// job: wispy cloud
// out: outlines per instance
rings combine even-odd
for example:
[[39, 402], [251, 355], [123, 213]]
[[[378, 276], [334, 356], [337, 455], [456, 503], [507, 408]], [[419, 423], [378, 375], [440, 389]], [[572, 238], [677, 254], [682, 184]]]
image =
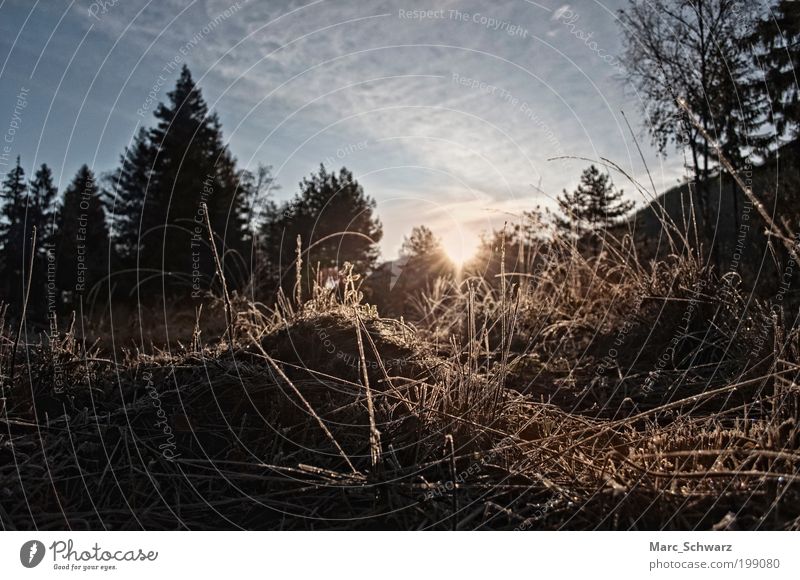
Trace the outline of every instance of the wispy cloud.
[[[367, 183], [381, 210], [394, 208], [385, 248], [396, 248], [409, 229], [423, 218], [444, 225], [444, 213], [401, 212], [403, 195], [411, 208], [423, 198], [450, 207], [450, 213], [471, 228], [501, 224], [505, 213], [548, 203], [561, 189], [573, 187], [585, 161], [550, 161], [552, 157], [571, 156], [613, 159], [636, 176], [644, 172], [619, 112], [624, 109], [635, 124], [638, 120], [636, 97], [626, 93], [616, 70], [567, 30], [559, 14], [580, 10], [581, 25], [603, 49], [612, 54], [619, 49], [614, 11], [620, 0], [574, 8], [561, 1], [508, 0], [490, 4], [476, 0], [424, 2], [418, 1], [293, 0], [262, 2], [239, 0], [197, 0], [190, 4], [176, 0], [107, 2], [108, 10], [94, 18], [88, 14], [93, 2], [80, 0], [73, 6], [69, 26], [89, 28], [109, 45], [116, 42], [118, 76], [134, 75], [125, 92], [144, 96], [163, 65], [179, 55], [189, 63], [214, 108], [221, 113], [227, 138], [242, 163], [268, 162], [275, 167], [285, 195], [292, 193], [296, 182], [324, 159], [350, 168]], [[673, 182], [679, 174], [680, 164], [662, 165], [644, 140], [643, 146], [658, 184]], [[136, 98], [131, 98], [114, 112], [133, 128]], [[188, 40], [202, 36], [182, 55]]]

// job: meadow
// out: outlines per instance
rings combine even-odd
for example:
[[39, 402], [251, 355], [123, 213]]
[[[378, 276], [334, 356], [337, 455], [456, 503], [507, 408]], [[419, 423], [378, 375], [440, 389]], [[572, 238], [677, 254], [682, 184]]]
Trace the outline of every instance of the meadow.
[[798, 390], [799, 328], [776, 300], [753, 298], [735, 272], [721, 272], [704, 263], [679, 230], [665, 223], [665, 257], [640, 260], [632, 232], [605, 238], [601, 252], [587, 252], [568, 240], [498, 245], [495, 274], [441, 279], [414, 301], [414, 320], [388, 318], [364, 300], [361, 277], [348, 267], [338, 285], [319, 282], [304, 290], [299, 264], [294, 292], [266, 305], [224, 288], [193, 320], [157, 311], [140, 312], [139, 333], [165, 320], [173, 341], [129, 347], [125, 316], [94, 334], [78, 320], [63, 332], [37, 334], [3, 323], [0, 520], [4, 529], [617, 529], [796, 529], [800, 528]]

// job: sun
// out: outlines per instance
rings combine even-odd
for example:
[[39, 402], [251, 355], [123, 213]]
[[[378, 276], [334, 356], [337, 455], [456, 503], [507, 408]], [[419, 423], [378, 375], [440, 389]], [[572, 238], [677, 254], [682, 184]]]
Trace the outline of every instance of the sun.
[[464, 264], [474, 257], [478, 248], [478, 236], [465, 231], [462, 228], [442, 237], [442, 247], [448, 257], [459, 270], [465, 265]]

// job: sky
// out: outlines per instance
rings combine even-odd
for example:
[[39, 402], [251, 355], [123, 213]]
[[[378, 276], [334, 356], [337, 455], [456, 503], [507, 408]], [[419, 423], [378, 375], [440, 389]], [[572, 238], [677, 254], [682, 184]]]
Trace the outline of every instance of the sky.
[[[519, 220], [524, 210], [550, 206], [563, 188], [574, 189], [587, 159], [609, 158], [638, 179], [647, 181], [645, 162], [658, 190], [675, 184], [685, 174], [679, 155], [659, 156], [649, 141], [636, 92], [626, 84], [618, 56], [622, 47], [615, 15], [625, 1], [504, 0], [490, 3], [469, 1], [239, 0], [0, 0], [0, 139], [12, 158], [19, 154], [27, 172], [44, 162], [51, 166], [61, 190], [84, 162], [100, 174], [114, 169], [139, 126], [153, 125], [153, 109], [173, 86], [183, 62], [189, 66], [209, 105], [221, 118], [225, 137], [241, 168], [253, 169], [260, 163], [271, 165], [281, 200], [296, 194], [300, 180], [324, 163], [328, 168], [346, 166], [374, 199], [384, 227], [383, 258], [393, 258], [412, 226], [426, 224], [440, 237], [454, 260], [467, 259], [478, 243], [480, 233]], [[618, 173], [614, 180], [641, 206], [647, 201]]]

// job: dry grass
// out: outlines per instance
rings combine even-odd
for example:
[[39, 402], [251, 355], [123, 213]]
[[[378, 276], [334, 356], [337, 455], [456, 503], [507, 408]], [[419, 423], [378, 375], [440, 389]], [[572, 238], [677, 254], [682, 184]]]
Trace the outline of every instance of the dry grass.
[[733, 275], [716, 275], [687, 251], [642, 266], [627, 239], [609, 242], [597, 256], [585, 256], [569, 243], [527, 248], [511, 269], [503, 265], [497, 276], [467, 278], [456, 284], [441, 283], [418, 303], [417, 324], [383, 318], [362, 300], [353, 274], [338, 291], [316, 288], [307, 302], [281, 296], [272, 309], [233, 296], [223, 304], [233, 321], [208, 342], [198, 328], [181, 348], [120, 351], [89, 347], [78, 329], [24, 344], [13, 361], [13, 329], [2, 329], [3, 384], [0, 420], [0, 518], [4, 529], [390, 528], [395, 529], [800, 529], [800, 433], [798, 429], [800, 329], [773, 309], [748, 298]]

